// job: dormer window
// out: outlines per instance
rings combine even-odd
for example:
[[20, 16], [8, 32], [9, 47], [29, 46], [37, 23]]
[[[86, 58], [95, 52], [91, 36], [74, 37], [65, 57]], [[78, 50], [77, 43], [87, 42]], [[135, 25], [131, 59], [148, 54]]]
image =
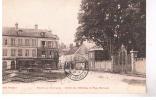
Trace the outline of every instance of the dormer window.
[[43, 37], [45, 37], [45, 32], [41, 32], [40, 35]]
[[23, 32], [23, 30], [19, 30], [19, 32]]
[[20, 35], [22, 35], [20, 34], [24, 31], [22, 30], [18, 30], [17, 34]]

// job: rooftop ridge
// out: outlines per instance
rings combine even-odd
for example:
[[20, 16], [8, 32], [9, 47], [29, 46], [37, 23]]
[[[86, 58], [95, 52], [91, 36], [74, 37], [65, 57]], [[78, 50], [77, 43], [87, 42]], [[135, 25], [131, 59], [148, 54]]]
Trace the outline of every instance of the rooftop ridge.
[[[20, 28], [16, 29], [15, 27], [2, 27], [2, 35], [5, 35], [10, 36], [8, 35], [13, 36], [21, 36], [26, 37], [24, 36], [31, 37], [44, 37], [40, 34], [43, 32], [45, 32], [45, 37], [54, 38], [59, 39], [57, 35], [54, 34], [47, 29], [36, 29], [38, 30], [31, 28]], [[18, 32], [21, 32], [19, 35]], [[18, 31], [21, 30], [23, 31]]]

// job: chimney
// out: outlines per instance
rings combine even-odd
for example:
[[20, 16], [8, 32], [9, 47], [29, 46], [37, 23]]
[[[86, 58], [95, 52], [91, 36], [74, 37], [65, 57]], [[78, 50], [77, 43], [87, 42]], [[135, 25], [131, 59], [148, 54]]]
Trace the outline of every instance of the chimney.
[[38, 30], [38, 26], [39, 25], [35, 24], [35, 30]]
[[50, 30], [47, 31], [50, 33], [52, 33], [52, 31]]
[[15, 29], [18, 30], [18, 23], [15, 24]]

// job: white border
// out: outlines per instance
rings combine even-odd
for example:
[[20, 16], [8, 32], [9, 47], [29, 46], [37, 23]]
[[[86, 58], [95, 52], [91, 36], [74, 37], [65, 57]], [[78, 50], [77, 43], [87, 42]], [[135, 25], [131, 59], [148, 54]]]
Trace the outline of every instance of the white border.
[[147, 77], [147, 91], [149, 96], [153, 96], [155, 95], [156, 97], [156, 0], [146, 0], [147, 4], [146, 11], [147, 11], [146, 16], [147, 14], [147, 21], [146, 19], [147, 25], [147, 26], [146, 30], [147, 28], [146, 37], [147, 35], [146, 39], [148, 40], [146, 40], [147, 48], [146, 46], [147, 58], [146, 56], [147, 61], [146, 65], [147, 71], [146, 69], [147, 75], [146, 73]]
[[[155, 61], [156, 57], [156, 24], [156, 0], [146, 0], [147, 2], [147, 36], [147, 64], [146, 62], [147, 70], [147, 86], [148, 90], [147, 91], [149, 96], [156, 96], [156, 59]], [[117, 97], [123, 96], [126, 96], [124, 95], [120, 95], [116, 94], [110, 95], [104, 95], [100, 94], [100, 95], [95, 94], [77, 95], [67, 94], [59, 95], [55, 94], [41, 95], [42, 94], [34, 95], [35, 94], [29, 95], [21, 95], [23, 94], [15, 95], [4, 95], [4, 93], [1, 100], [4, 99], [6, 100], [6, 96], [8, 100], [9, 99], [15, 99], [17, 100], [26, 99], [24, 100], [33, 99], [41, 100], [50, 99], [58, 100], [63, 99], [72, 100], [74, 99], [79, 100], [83, 99], [87, 100], [102, 99], [102, 100], [107, 99], [112, 99], [110, 100], [119, 99], [123, 99], [125, 100], [125, 98], [120, 98]], [[1, 50], [0, 51], [0, 56], [2, 60], [2, 46], [1, 44], [0, 46]], [[0, 35], [0, 42], [2, 45], [2, 36], [3, 35]], [[2, 17], [2, 7], [0, 7], [0, 12], [1, 10], [0, 16]], [[0, 22], [1, 20], [0, 26], [2, 27], [2, 18], [1, 18]], [[110, 97], [112, 96], [118, 96], [114, 98], [107, 98]], [[2, 5], [2, 0], [0, 0], [0, 5]], [[139, 98], [133, 98], [134, 100], [138, 100]], [[1, 67], [2, 65], [2, 61], [0, 59]], [[0, 29], [1, 33], [2, 34], [2, 29], [1, 27]], [[1, 68], [0, 66], [0, 71], [2, 71], [2, 67]], [[132, 100], [130, 99], [132, 98], [127, 98], [126, 99]], [[140, 99], [144, 100], [145, 98], [142, 98]], [[2, 79], [2, 74], [1, 76], [1, 81]], [[105, 96], [106, 98], [102, 98]], [[148, 99], [150, 98], [146, 98], [147, 100]], [[2, 94], [2, 89], [1, 92]], [[153, 100], [155, 99], [154, 97]], [[129, 96], [131, 96], [130, 94]], [[54, 97], [51, 97], [52, 96]]]

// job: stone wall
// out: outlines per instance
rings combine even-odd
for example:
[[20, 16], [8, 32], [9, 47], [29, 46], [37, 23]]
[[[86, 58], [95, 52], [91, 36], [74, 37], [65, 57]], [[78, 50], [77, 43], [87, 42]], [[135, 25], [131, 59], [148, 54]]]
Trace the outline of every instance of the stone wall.
[[146, 72], [146, 59], [144, 58], [137, 58], [135, 64], [135, 73], [138, 74], [145, 74]]

